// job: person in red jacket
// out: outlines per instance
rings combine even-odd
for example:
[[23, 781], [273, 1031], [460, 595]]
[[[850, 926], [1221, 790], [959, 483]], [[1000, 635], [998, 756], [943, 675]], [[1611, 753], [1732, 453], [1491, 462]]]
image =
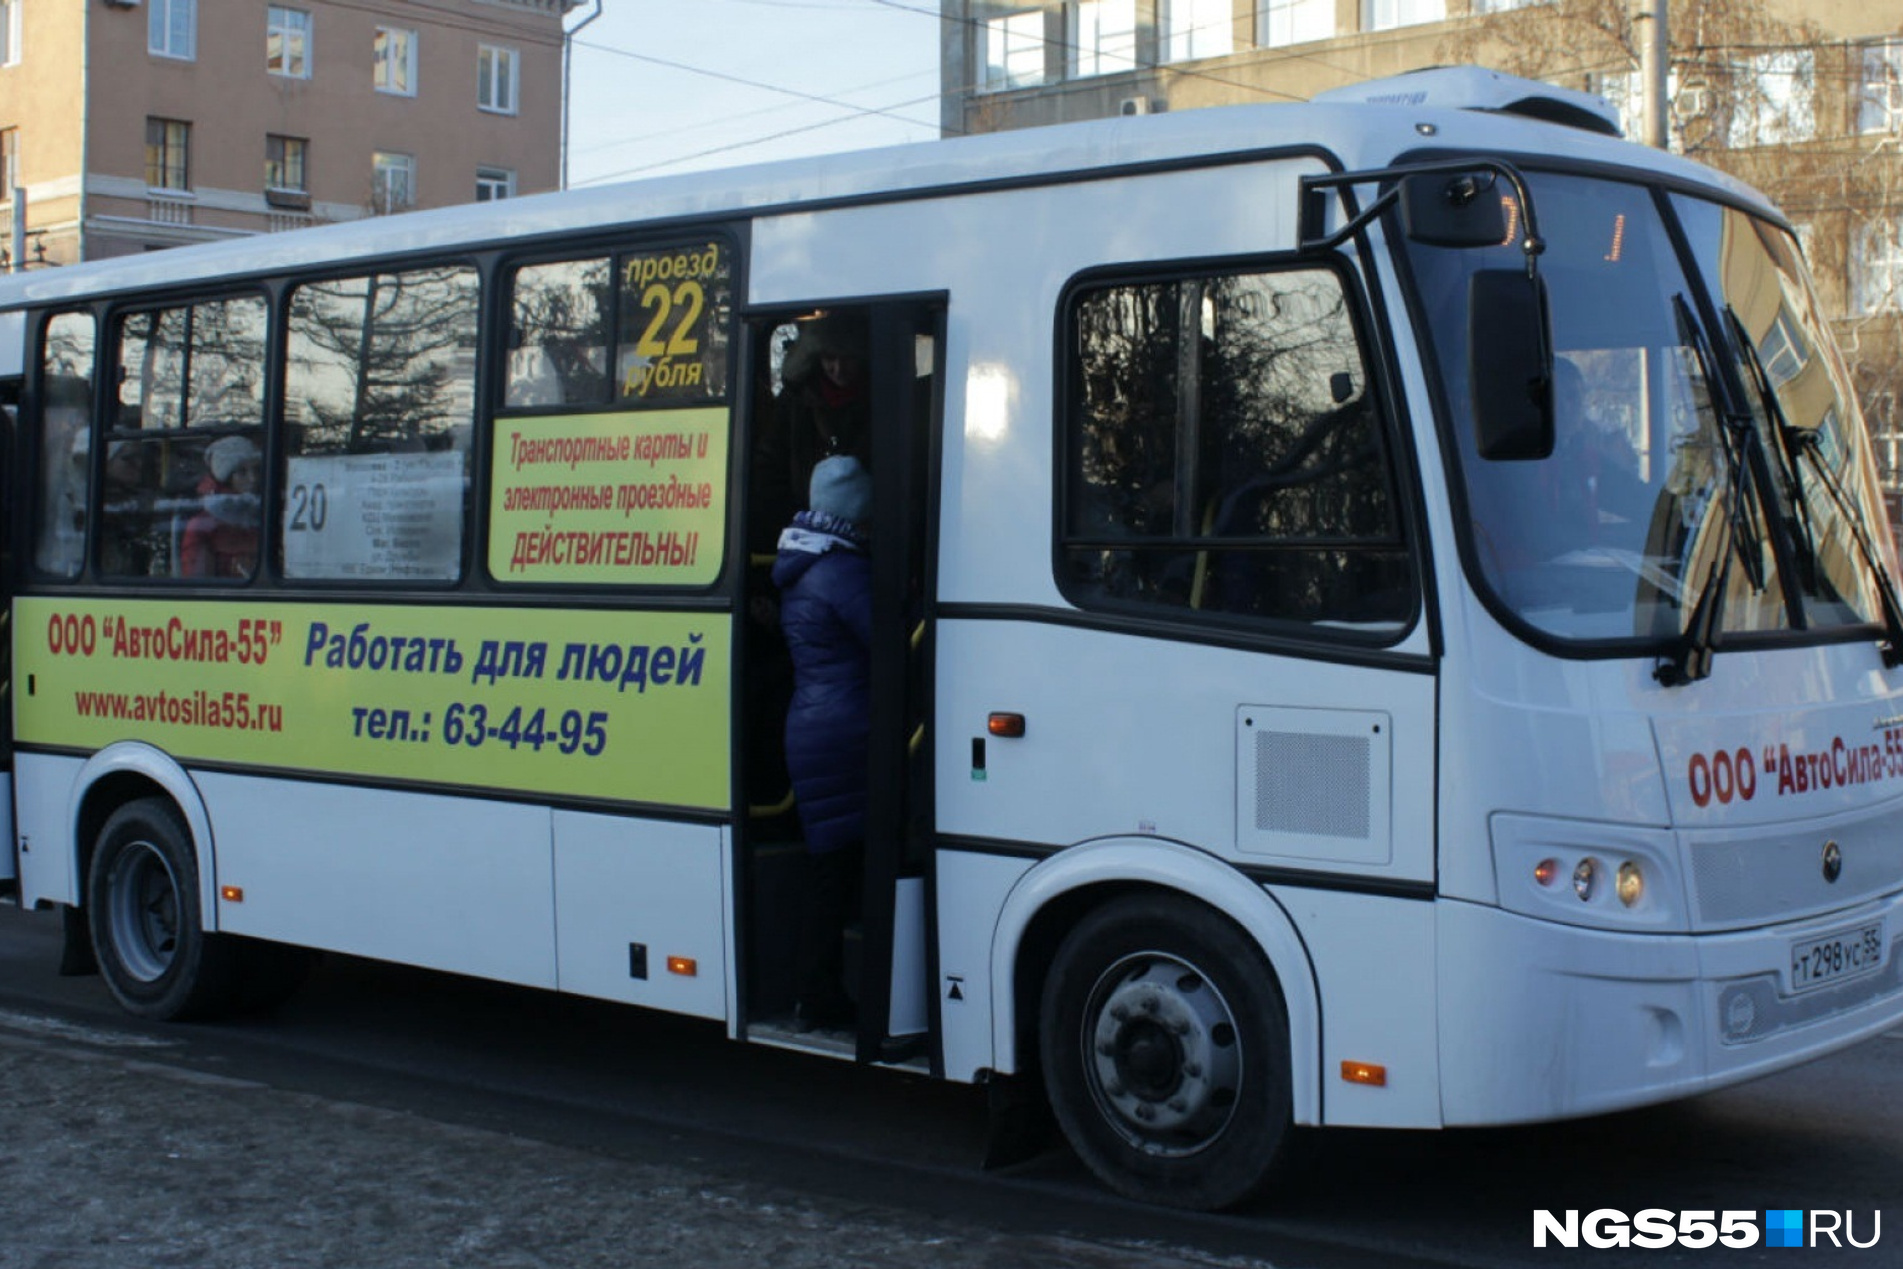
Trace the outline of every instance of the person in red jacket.
[[180, 552], [181, 574], [191, 578], [248, 579], [256, 570], [258, 556], [262, 459], [256, 444], [244, 436], [227, 436], [212, 443], [206, 450], [207, 473], [197, 488], [202, 508], [185, 526]]

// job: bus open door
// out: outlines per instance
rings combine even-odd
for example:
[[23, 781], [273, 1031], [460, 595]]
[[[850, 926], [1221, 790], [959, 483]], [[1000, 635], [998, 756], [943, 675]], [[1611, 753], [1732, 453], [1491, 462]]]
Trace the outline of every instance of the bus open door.
[[[749, 806], [740, 831], [743, 1032], [751, 1039], [822, 1050], [870, 1063], [926, 1057], [931, 1026], [927, 957], [932, 815], [930, 734], [932, 470], [942, 395], [943, 303], [935, 300], [900, 299], [809, 308], [760, 316], [749, 323], [751, 382], [745, 538], [750, 547], [738, 732], [743, 737], [742, 782]], [[854, 452], [873, 474], [869, 549], [872, 597], [871, 707], [865, 857], [858, 914], [845, 933], [845, 985], [856, 1006], [856, 1023], [849, 1028], [801, 1030], [793, 1025], [794, 964], [805, 862], [800, 820], [786, 771], [783, 742], [793, 670], [778, 624], [778, 591], [771, 579], [774, 545], [793, 512], [805, 505], [805, 481], [814, 462], [832, 452]], [[864, 435], [818, 435], [797, 412], [799, 330], [822, 319], [848, 330], [864, 350]]]

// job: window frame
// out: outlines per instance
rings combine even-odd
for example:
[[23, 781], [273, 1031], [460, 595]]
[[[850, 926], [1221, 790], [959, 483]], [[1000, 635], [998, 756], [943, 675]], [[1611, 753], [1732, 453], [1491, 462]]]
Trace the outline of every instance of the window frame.
[[[372, 204], [379, 214], [392, 214], [415, 209], [417, 205], [417, 163], [415, 154], [377, 150], [373, 152], [372, 179]], [[400, 205], [389, 198], [383, 173], [398, 168], [403, 172], [406, 198]]]
[[[1333, 38], [1340, 34], [1335, 0], [1262, 0], [1257, 12], [1256, 37], [1259, 48], [1286, 48]], [[1327, 12], [1327, 31], [1325, 35], [1309, 36], [1296, 34], [1298, 15], [1308, 14], [1311, 10]], [[1291, 30], [1291, 38], [1282, 41], [1275, 38], [1276, 29], [1285, 22]]]
[[[515, 170], [497, 166], [479, 165], [476, 172], [477, 202], [503, 201], [517, 196], [517, 174]], [[503, 192], [498, 195], [484, 197], [483, 190], [490, 187], [499, 187]]]
[[[148, 0], [147, 50], [149, 55], [183, 61], [196, 61], [196, 34], [197, 0]], [[179, 37], [178, 42], [182, 48], [174, 46], [174, 37]], [[182, 36], [178, 28], [182, 20], [183, 26]]]
[[0, 0], [0, 69], [19, 65], [22, 59], [22, 0]]
[[[1399, 30], [1446, 21], [1449, 17], [1447, 0], [1363, 0], [1361, 16], [1363, 33]], [[1439, 4], [1439, 12], [1428, 16], [1405, 16], [1417, 6]], [[1393, 20], [1383, 21], [1381, 11], [1384, 7], [1393, 11]]]
[[[188, 193], [191, 189], [191, 122], [159, 116], [146, 116], [145, 175], [147, 188], [173, 194]], [[175, 167], [179, 183], [171, 183]], [[153, 155], [156, 144], [158, 159], [155, 167]], [[171, 156], [175, 150], [178, 156], [175, 164]], [[155, 173], [161, 178], [155, 182], [152, 178]], [[159, 135], [154, 139], [155, 124]], [[175, 139], [173, 129], [178, 129]]]
[[[512, 116], [519, 114], [521, 57], [518, 50], [510, 46], [478, 43], [477, 106], [482, 112]], [[489, 89], [488, 100], [484, 93], [485, 74]]]
[[[1139, 24], [1135, 0], [1072, 0], [1065, 8], [1067, 42], [1066, 71], [1069, 78], [1091, 78], [1135, 71], [1139, 66], [1137, 43]], [[1127, 7], [1130, 23], [1127, 31], [1112, 31], [1107, 36], [1103, 23], [1106, 8], [1115, 3]], [[1086, 29], [1086, 3], [1090, 6], [1095, 21]]]
[[[1059, 296], [1055, 323], [1056, 389], [1053, 400], [1051, 566], [1054, 583], [1064, 599], [1095, 622], [1163, 624], [1187, 637], [1297, 647], [1310, 656], [1317, 645], [1345, 645], [1368, 652], [1396, 648], [1415, 639], [1427, 615], [1426, 532], [1420, 521], [1418, 477], [1393, 379], [1390, 350], [1377, 338], [1357, 272], [1337, 254], [1321, 257], [1285, 253], [1131, 263], [1095, 267], [1070, 277]], [[1340, 288], [1343, 306], [1366, 379], [1364, 393], [1386, 477], [1395, 537], [1392, 548], [1403, 557], [1409, 587], [1408, 608], [1391, 630], [1365, 630], [1333, 621], [1268, 616], [1140, 601], [1105, 601], [1071, 579], [1068, 552], [1085, 539], [1070, 532], [1072, 505], [1073, 414], [1081, 407], [1082, 360], [1073, 352], [1078, 306], [1083, 297], [1107, 290], [1240, 276], [1327, 272]], [[1158, 550], [1177, 538], [1156, 538]]]
[[1871, 40], [1862, 45], [1857, 80], [1859, 90], [1856, 105], [1855, 131], [1860, 135], [1903, 132], [1903, 35]]
[[17, 126], [0, 127], [0, 203], [11, 202], [14, 188], [20, 185], [21, 149], [20, 135], [21, 129]]
[[[280, 78], [309, 81], [313, 72], [314, 19], [310, 11], [284, 5], [268, 5], [266, 18], [267, 30], [266, 63], [267, 73]], [[296, 49], [295, 59], [299, 69], [277, 69], [272, 67], [270, 42], [275, 35], [280, 41], [280, 61], [288, 65], [292, 60], [292, 48]]]
[[[304, 194], [309, 194], [309, 139], [286, 134], [266, 133], [265, 186], [267, 190]], [[294, 168], [297, 179], [294, 183], [288, 180], [276, 181], [272, 179], [274, 172], [289, 174]], [[274, 147], [281, 152], [273, 159]]]
[[[977, 92], [984, 94], [1038, 87], [1051, 82], [1046, 55], [1045, 11], [1041, 8], [1030, 7], [990, 15], [975, 25], [978, 71]], [[1012, 53], [1020, 50], [1026, 41], [1037, 50], [1038, 64], [1035, 73], [1019, 77], [1011, 71]], [[994, 76], [991, 54], [994, 40], [1000, 44], [997, 72]], [[1035, 35], [1028, 35], [1013, 28], [1020, 25], [1035, 26]]]
[[[1157, 26], [1158, 61], [1167, 64], [1205, 60], [1233, 55], [1236, 51], [1234, 33], [1236, 10], [1235, 0], [1158, 0]], [[1221, 5], [1227, 12], [1223, 22], [1198, 22], [1197, 9], [1204, 4]], [[1218, 46], [1207, 52], [1202, 47], [1211, 42]], [[1186, 12], [1188, 25], [1178, 25]]]
[[373, 45], [373, 87], [376, 92], [391, 96], [414, 98], [418, 95], [418, 57], [419, 35], [416, 29], [378, 24]]

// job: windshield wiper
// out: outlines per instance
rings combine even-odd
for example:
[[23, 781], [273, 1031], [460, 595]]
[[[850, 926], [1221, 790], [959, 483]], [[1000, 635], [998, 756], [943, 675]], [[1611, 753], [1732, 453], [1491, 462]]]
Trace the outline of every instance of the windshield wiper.
[[1755, 593], [1763, 591], [1765, 584], [1761, 543], [1756, 537], [1752, 506], [1752, 488], [1745, 475], [1747, 453], [1757, 434], [1748, 415], [1739, 409], [1726, 382], [1719, 376], [1711, 348], [1682, 291], [1672, 298], [1682, 338], [1693, 351], [1706, 385], [1707, 398], [1718, 416], [1718, 435], [1725, 459], [1727, 508], [1723, 537], [1683, 632], [1672, 652], [1660, 658], [1653, 672], [1657, 681], [1671, 688], [1707, 678], [1722, 630], [1722, 616], [1732, 557], [1737, 554]]
[[1779, 475], [1793, 514], [1783, 517], [1799, 550], [1797, 562], [1802, 591], [1807, 594], [1817, 594], [1820, 588], [1819, 559], [1815, 526], [1804, 481], [1794, 456], [1803, 442], [1789, 423], [1760, 353], [1734, 308], [1728, 304], [1725, 312], [1736, 344], [1750, 373], [1750, 380], [1779, 444], [1776, 448]]
[[1886, 669], [1903, 664], [1903, 607], [1899, 603], [1894, 584], [1864, 527], [1859, 509], [1852, 501], [1823, 457], [1818, 432], [1788, 427], [1779, 418], [1779, 425], [1784, 434], [1784, 444], [1809, 461], [1842, 518], [1850, 528], [1860, 554], [1874, 581], [1883, 618], [1884, 636], [1878, 643]]

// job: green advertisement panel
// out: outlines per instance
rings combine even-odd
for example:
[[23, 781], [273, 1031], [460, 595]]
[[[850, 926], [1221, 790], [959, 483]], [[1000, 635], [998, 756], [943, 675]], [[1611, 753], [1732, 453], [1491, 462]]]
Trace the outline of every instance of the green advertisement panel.
[[33, 598], [15, 604], [14, 693], [18, 742], [91, 750], [121, 740], [143, 740], [179, 758], [551, 796], [620, 800], [720, 812], [729, 802], [730, 617], [725, 614], [308, 603]]
[[589, 583], [623, 585], [706, 586], [717, 580], [722, 562], [726, 501], [728, 414], [724, 408], [694, 408], [507, 419], [496, 422], [493, 454], [489, 572], [504, 583]]

